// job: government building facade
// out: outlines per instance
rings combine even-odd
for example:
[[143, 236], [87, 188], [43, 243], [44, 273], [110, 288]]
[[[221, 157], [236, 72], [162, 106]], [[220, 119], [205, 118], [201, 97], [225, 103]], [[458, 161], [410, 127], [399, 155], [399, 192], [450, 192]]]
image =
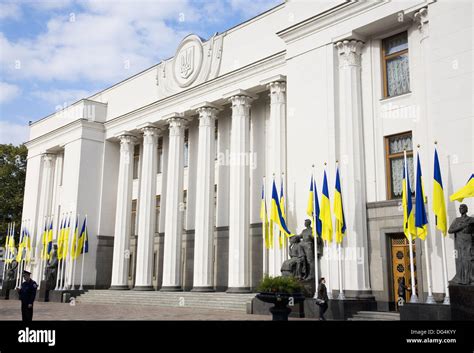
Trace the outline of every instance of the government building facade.
[[[84, 285], [89, 288], [127, 290], [252, 292], [265, 274], [276, 276], [288, 254], [288, 238], [280, 248], [277, 230], [272, 248], [265, 249], [260, 211], [263, 182], [269, 208], [272, 182], [284, 190], [288, 227], [299, 234], [304, 227], [311, 174], [315, 179], [320, 196], [324, 170], [328, 176], [331, 207], [333, 202], [336, 162], [339, 166], [347, 231], [342, 246], [342, 281], [338, 281], [338, 261], [335, 244], [325, 244], [319, 262], [319, 276], [324, 276], [331, 291], [338, 293], [341, 285], [347, 298], [374, 297], [382, 311], [393, 308], [397, 300], [397, 280], [404, 276], [409, 284], [408, 242], [403, 234], [403, 211], [401, 205], [403, 154], [407, 152], [411, 185], [415, 190], [414, 165], [418, 153], [422, 164], [429, 225], [427, 248], [419, 238], [414, 241], [416, 286], [420, 300], [425, 300], [430, 284], [436, 300], [443, 301], [446, 285], [443, 273], [441, 235], [435, 226], [431, 197], [435, 140], [437, 145], [446, 197], [465, 184], [474, 167], [472, 5], [468, 2], [418, 0], [385, 2], [287, 1], [243, 23], [207, 39], [189, 34], [178, 46], [175, 56], [30, 125], [23, 219], [28, 222], [36, 251], [31, 266], [34, 280], [40, 277], [40, 243], [46, 217], [52, 217], [55, 236], [65, 215], [88, 216], [89, 251], [84, 266]], [[448, 280], [456, 274], [453, 236], [446, 238]], [[447, 202], [449, 223], [456, 217], [458, 204]], [[465, 201], [474, 211], [474, 203], [469, 199]]]

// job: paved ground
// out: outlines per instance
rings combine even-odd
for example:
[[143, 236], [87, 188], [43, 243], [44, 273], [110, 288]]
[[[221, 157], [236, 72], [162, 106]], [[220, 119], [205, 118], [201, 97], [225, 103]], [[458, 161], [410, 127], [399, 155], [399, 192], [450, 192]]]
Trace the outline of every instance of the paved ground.
[[[253, 315], [232, 311], [199, 309], [193, 308], [159, 307], [153, 306], [141, 306], [101, 304], [77, 303], [73, 305], [61, 303], [47, 302], [35, 302], [33, 320], [271, 320], [271, 315]], [[0, 300], [0, 320], [21, 320], [20, 301], [14, 300]], [[290, 318], [290, 320], [302, 320], [296, 319]]]

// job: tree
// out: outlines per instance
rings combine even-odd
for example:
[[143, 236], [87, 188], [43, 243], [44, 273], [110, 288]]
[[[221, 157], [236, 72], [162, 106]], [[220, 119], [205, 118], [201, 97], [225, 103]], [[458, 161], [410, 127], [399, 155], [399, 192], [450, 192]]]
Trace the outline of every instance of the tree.
[[27, 159], [27, 148], [23, 145], [15, 146], [11, 144], [0, 144], [0, 246], [4, 245], [8, 222], [16, 222], [16, 239], [20, 231], [25, 183]]

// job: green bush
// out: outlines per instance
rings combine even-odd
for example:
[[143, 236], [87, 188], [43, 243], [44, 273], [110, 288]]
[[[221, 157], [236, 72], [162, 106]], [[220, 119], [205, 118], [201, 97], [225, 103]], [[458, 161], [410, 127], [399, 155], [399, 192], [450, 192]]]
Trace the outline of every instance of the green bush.
[[286, 293], [290, 294], [302, 292], [302, 287], [296, 278], [288, 276], [281, 276], [275, 277], [265, 276], [257, 288], [258, 292], [265, 292], [269, 293], [273, 292]]

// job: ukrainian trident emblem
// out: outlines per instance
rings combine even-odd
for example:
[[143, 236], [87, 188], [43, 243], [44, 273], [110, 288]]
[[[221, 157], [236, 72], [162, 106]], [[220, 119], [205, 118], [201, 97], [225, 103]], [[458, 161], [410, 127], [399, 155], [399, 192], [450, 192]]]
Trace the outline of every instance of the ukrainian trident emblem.
[[179, 63], [180, 61], [180, 75], [183, 79], [187, 79], [192, 73], [194, 69], [194, 46], [190, 46], [182, 51], [180, 54]]

